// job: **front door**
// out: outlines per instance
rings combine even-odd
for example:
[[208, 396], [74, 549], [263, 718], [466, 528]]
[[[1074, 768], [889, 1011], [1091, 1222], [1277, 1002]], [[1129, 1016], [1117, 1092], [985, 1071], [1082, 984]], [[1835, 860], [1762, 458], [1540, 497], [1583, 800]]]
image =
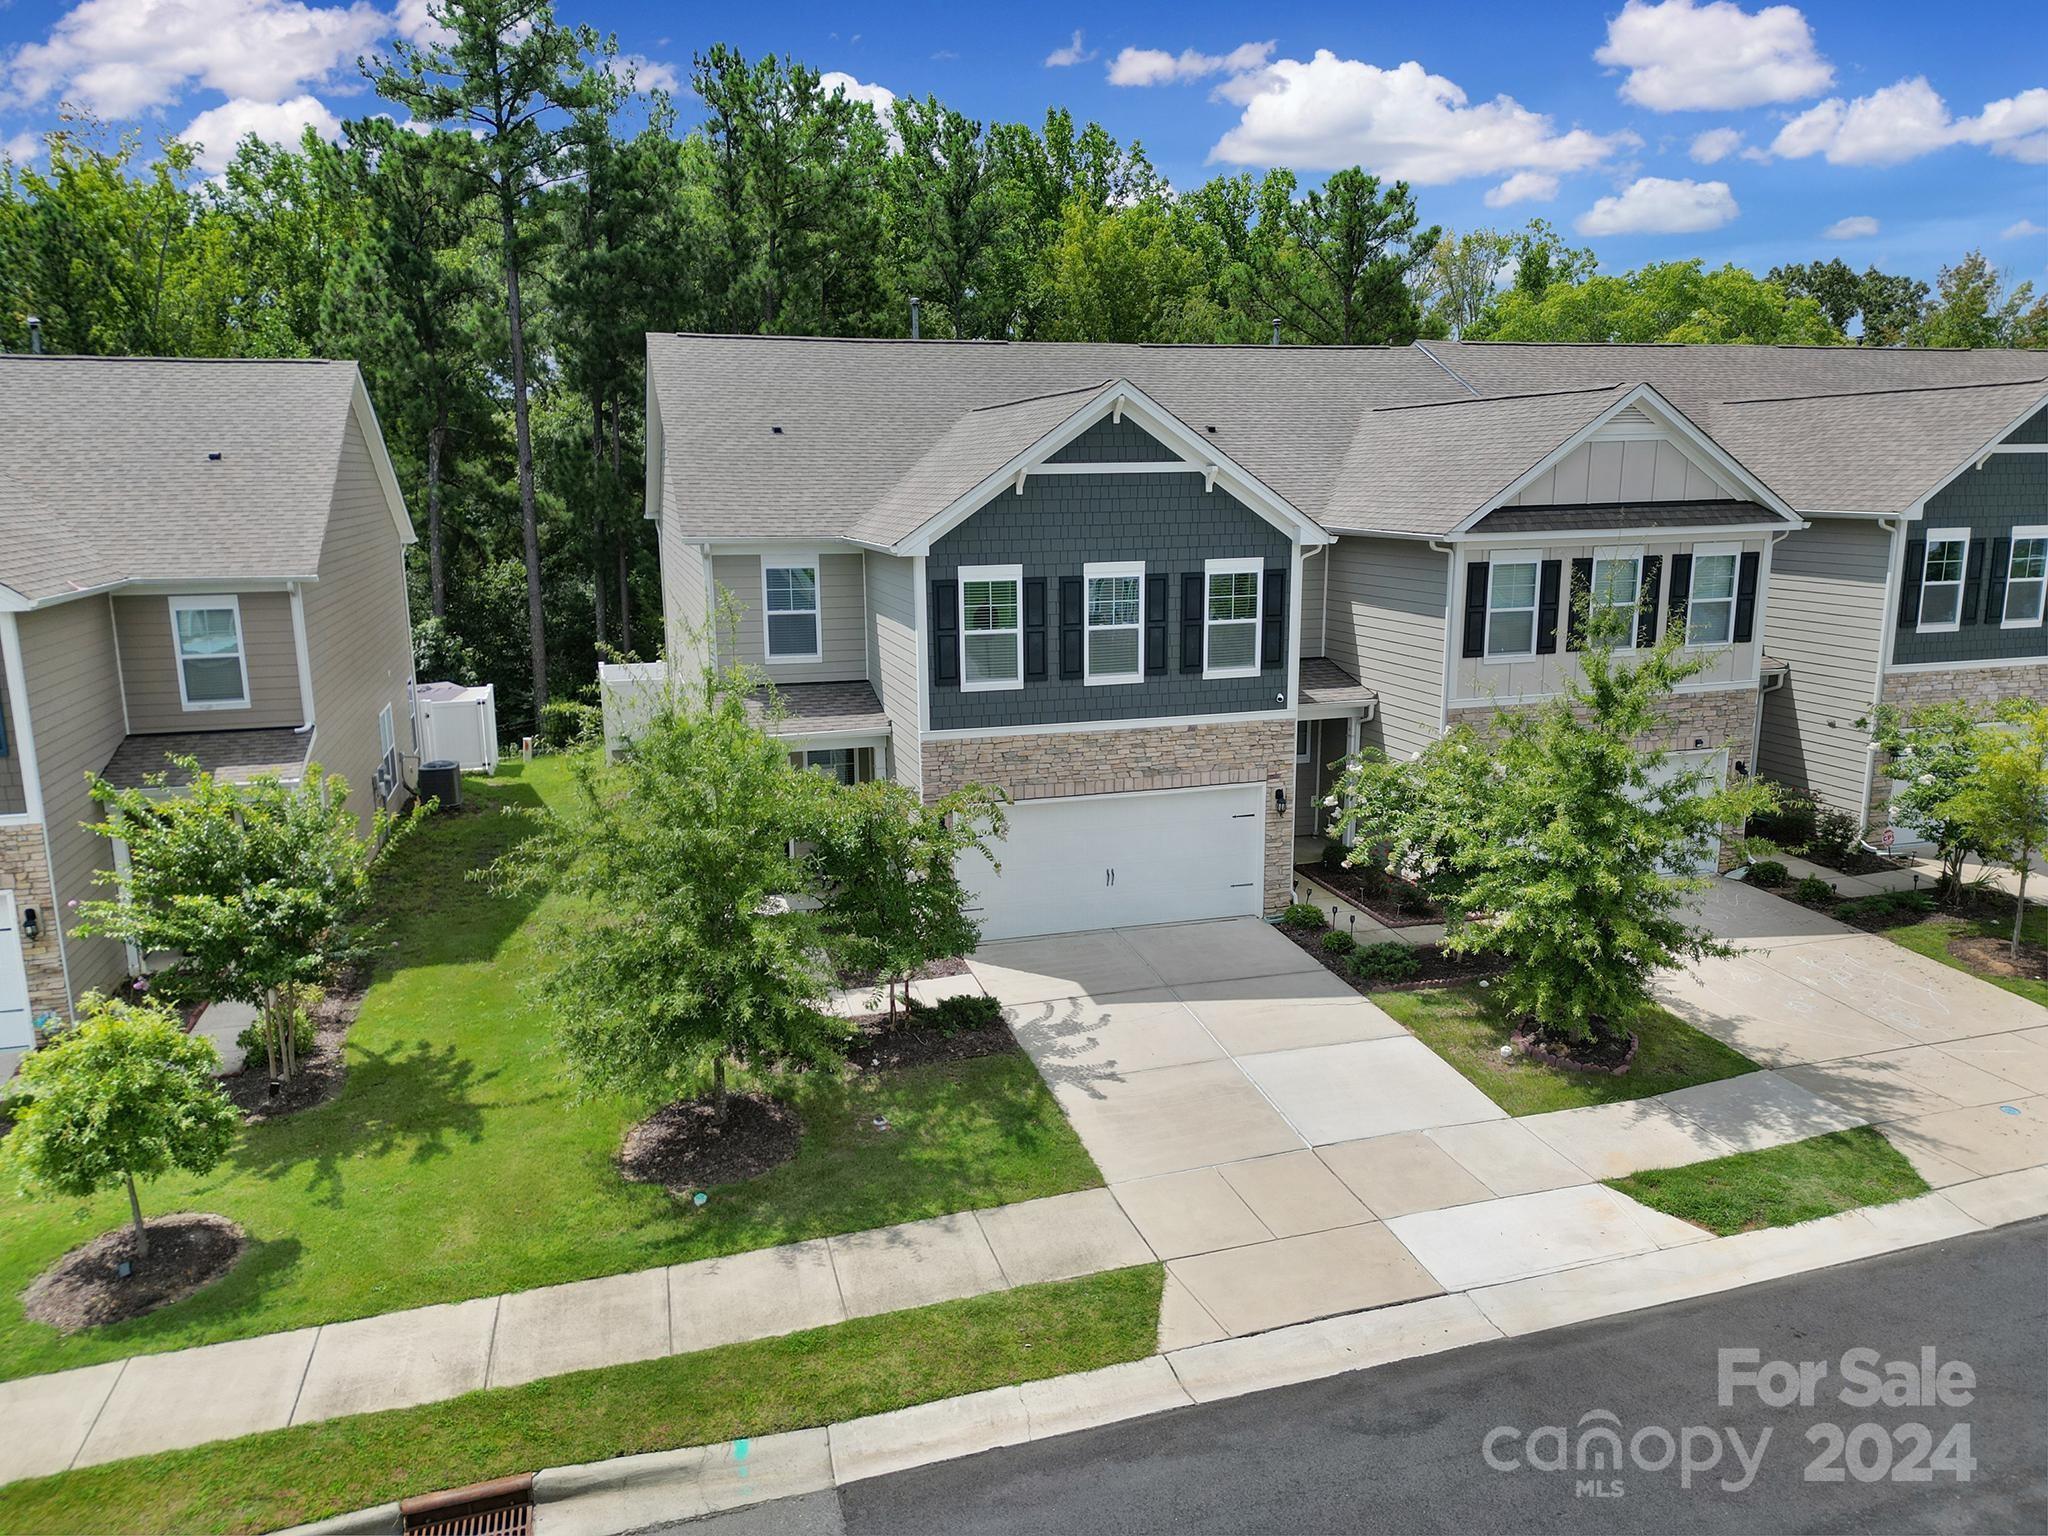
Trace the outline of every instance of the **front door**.
[[34, 1038], [21, 936], [18, 930], [15, 895], [10, 891], [0, 891], [0, 1050], [30, 1048]]

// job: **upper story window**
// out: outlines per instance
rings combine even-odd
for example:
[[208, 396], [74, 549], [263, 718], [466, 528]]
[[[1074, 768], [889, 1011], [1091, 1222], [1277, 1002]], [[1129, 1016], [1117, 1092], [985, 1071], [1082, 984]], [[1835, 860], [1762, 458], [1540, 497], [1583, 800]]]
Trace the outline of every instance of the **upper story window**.
[[1089, 685], [1136, 682], [1142, 678], [1142, 630], [1144, 567], [1142, 562], [1089, 563], [1084, 566], [1085, 600], [1085, 680]]
[[250, 702], [238, 602], [234, 596], [173, 598], [169, 602], [181, 702], [187, 710], [246, 708]]
[[1264, 564], [1259, 558], [1239, 559], [1213, 559], [1205, 562], [1206, 610], [1204, 621], [1203, 677], [1208, 678], [1254, 676], [1260, 671], [1259, 645]]
[[1503, 552], [1492, 559], [1488, 574], [1487, 618], [1484, 655], [1491, 659], [1528, 657], [1535, 654], [1535, 649], [1540, 580], [1540, 562], [1535, 556]]
[[1596, 553], [1592, 577], [1591, 606], [1594, 614], [1618, 612], [1624, 619], [1619, 634], [1618, 649], [1633, 649], [1636, 633], [1635, 617], [1642, 599], [1642, 556], [1640, 551]]
[[2013, 628], [2041, 626], [2044, 618], [2044, 606], [2048, 606], [2048, 526], [2017, 527], [2013, 530], [2001, 627]]
[[959, 572], [962, 639], [962, 687], [968, 691], [1022, 688], [1021, 566], [996, 567], [962, 567]]
[[1970, 533], [1968, 529], [1933, 529], [1927, 534], [1917, 628], [1922, 631], [1943, 632], [1959, 628]]
[[766, 637], [765, 654], [769, 661], [815, 661], [820, 659], [819, 567], [815, 557], [799, 561], [765, 562], [763, 571]]
[[1695, 647], [1718, 646], [1730, 643], [1734, 633], [1734, 616], [1740, 551], [1732, 546], [1704, 546], [1694, 549], [1686, 611], [1686, 645]]

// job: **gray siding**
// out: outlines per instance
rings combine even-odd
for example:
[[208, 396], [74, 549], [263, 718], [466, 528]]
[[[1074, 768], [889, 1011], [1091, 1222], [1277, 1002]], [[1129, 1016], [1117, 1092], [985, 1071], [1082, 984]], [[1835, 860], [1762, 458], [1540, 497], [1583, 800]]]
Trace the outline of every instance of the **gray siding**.
[[2036, 413], [2017, 427], [2004, 441], [2017, 444], [2048, 444], [2048, 409]]
[[26, 801], [18, 722], [8, 690], [4, 669], [0, 669], [0, 815], [20, 815], [26, 811]]
[[919, 749], [918, 715], [921, 645], [916, 622], [915, 561], [871, 552], [866, 556], [868, 601], [870, 611], [869, 680], [890, 719], [893, 777], [915, 788], [921, 788], [921, 753]]
[[693, 682], [704, 663], [709, 630], [707, 562], [700, 546], [683, 537], [674, 519], [665, 516], [660, 520], [658, 543], [665, 623], [665, 653], [670, 669], [671, 683], [678, 686]]
[[303, 724], [297, 655], [288, 594], [275, 592], [237, 592], [249, 694], [247, 708], [185, 710], [181, 701], [168, 599], [162, 596], [117, 596], [113, 601], [120, 648], [121, 674], [127, 690], [130, 729], [135, 733], [252, 728]]
[[401, 539], [377, 480], [369, 444], [352, 418], [345, 439], [318, 571], [319, 580], [305, 588], [304, 607], [313, 683], [316, 728], [312, 758], [349, 781], [349, 806], [366, 819], [375, 806], [373, 774], [381, 759], [378, 718], [382, 706], [391, 706], [395, 739], [401, 754], [416, 752], [410, 696], [413, 658]]
[[[711, 563], [717, 587], [730, 594], [737, 621], [731, 628], [721, 615], [718, 649], [721, 666], [740, 663], [759, 668], [771, 681], [782, 684], [863, 680], [868, 675], [866, 602], [863, 557], [859, 554], [819, 554], [820, 660], [814, 663], [770, 662], [766, 660], [761, 555], [715, 555]], [[816, 554], [792, 547], [790, 556]]]
[[1083, 463], [1149, 462], [1178, 459], [1180, 455], [1131, 421], [1115, 422], [1105, 417], [1048, 458], [1051, 463]]
[[[1910, 527], [1908, 540], [1922, 538], [1928, 528], [1970, 528], [1973, 538], [1993, 541], [2010, 536], [2014, 527], [2048, 525], [2048, 454], [1993, 454], [1982, 468], [1971, 468], [1927, 502], [1923, 521]], [[1898, 627], [1892, 659], [1897, 664], [1977, 662], [2048, 657], [2048, 626], [2001, 629], [2001, 614], [1988, 611], [1993, 576], [1988, 554], [1977, 594], [1977, 620], [1967, 623], [1971, 597], [1965, 593], [1965, 621], [1956, 632], [1921, 634], [1909, 627]], [[2027, 441], [2017, 432], [2009, 441]]]
[[1787, 683], [1764, 696], [1759, 768], [1766, 777], [1810, 791], [1835, 806], [1860, 812], [1864, 802], [1869, 735], [1855, 725], [1874, 705], [1887, 592], [1891, 576], [1891, 533], [1871, 520], [1816, 519], [1811, 528], [1783, 539], [1773, 554], [1764, 624], [1766, 654], [1790, 665]]
[[1323, 546], [1320, 553], [1304, 552], [1302, 571], [1303, 588], [1300, 605], [1300, 655], [1306, 658], [1326, 655], [1326, 635], [1325, 622], [1330, 546]]
[[[1209, 493], [1192, 473], [1045, 476], [1027, 480], [1024, 496], [1004, 492], [935, 544], [927, 560], [927, 582], [954, 580], [961, 565], [1022, 565], [1025, 578], [1047, 580], [1048, 678], [1014, 690], [967, 691], [954, 687], [932, 688], [930, 722], [934, 731], [1265, 711], [1283, 707], [1287, 673], [1278, 667], [1249, 678], [1211, 679], [1180, 671], [1181, 576], [1203, 570], [1207, 558], [1260, 557], [1268, 568], [1286, 569], [1292, 557], [1292, 539], [1221, 489]], [[1088, 562], [1142, 561], [1147, 571], [1169, 577], [1167, 673], [1129, 684], [1088, 686], [1081, 678], [1059, 678], [1059, 578], [1079, 577]]]
[[[22, 615], [19, 624], [57, 908], [103, 894], [93, 875], [112, 868], [111, 844], [85, 829], [101, 819], [88, 793], [87, 775], [102, 770], [124, 738], [124, 728], [109, 601], [93, 597]], [[112, 941], [67, 936], [63, 943], [74, 997], [88, 989], [116, 989], [126, 974], [126, 950]]]
[[1343, 537], [1322, 558], [1330, 561], [1325, 654], [1379, 694], [1377, 718], [1364, 727], [1363, 741], [1397, 759], [1407, 757], [1441, 735], [1443, 728], [1443, 679], [1449, 558], [1418, 541]]

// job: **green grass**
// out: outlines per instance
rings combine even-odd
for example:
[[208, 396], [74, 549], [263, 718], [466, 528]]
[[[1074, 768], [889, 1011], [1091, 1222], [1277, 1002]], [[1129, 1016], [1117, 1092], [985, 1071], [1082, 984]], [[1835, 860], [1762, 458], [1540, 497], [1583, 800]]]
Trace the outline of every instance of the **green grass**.
[[1877, 1130], [1865, 1127], [1824, 1135], [1762, 1151], [1748, 1152], [1674, 1168], [1643, 1171], [1606, 1183], [1644, 1204], [1724, 1236], [1758, 1228], [1789, 1225], [1860, 1207], [1885, 1204], [1926, 1193], [1929, 1187], [1907, 1159]]
[[[349, 1078], [335, 1102], [249, 1131], [211, 1176], [163, 1178], [143, 1190], [145, 1212], [215, 1211], [247, 1228], [253, 1249], [222, 1283], [146, 1318], [66, 1337], [24, 1317], [18, 1296], [32, 1278], [67, 1250], [126, 1219], [119, 1193], [84, 1201], [22, 1196], [0, 1145], [0, 1380], [109, 1359], [671, 1263], [1097, 1186], [1102, 1180], [1027, 1058], [1014, 1054], [840, 1081], [814, 1074], [793, 1099], [807, 1129], [798, 1158], [762, 1179], [714, 1190], [701, 1210], [680, 1205], [659, 1188], [625, 1183], [611, 1162], [625, 1130], [644, 1110], [615, 1099], [573, 1103], [558, 1059], [548, 1050], [548, 1022], [521, 987], [534, 968], [538, 925], [576, 919], [559, 901], [504, 897], [462, 877], [521, 836], [522, 819], [486, 813], [443, 818], [402, 849], [378, 903], [392, 948], [349, 1039]], [[464, 791], [488, 807], [532, 807], [568, 786], [565, 761], [545, 759]]]
[[1633, 1099], [1755, 1071], [1758, 1065], [1730, 1047], [1697, 1030], [1661, 1008], [1647, 1007], [1632, 1024], [1641, 1042], [1631, 1071], [1619, 1076], [1568, 1071], [1533, 1062], [1517, 1054], [1506, 1059], [1499, 1053], [1514, 1031], [1490, 993], [1474, 982], [1441, 987], [1374, 993], [1370, 997], [1512, 1116], [1519, 1116]]
[[1144, 1358], [1154, 1352], [1163, 1271], [1147, 1266], [847, 1322], [809, 1332], [480, 1392], [434, 1405], [344, 1418], [74, 1471], [0, 1488], [0, 1532], [232, 1533], [262, 1531], [498, 1476], [660, 1449], [722, 1442], [840, 1421], [954, 1395]]
[[[1968, 915], [1934, 914], [1906, 924], [1879, 928], [1874, 930], [1905, 948], [1971, 975], [2048, 1008], [2048, 983], [2024, 977], [2000, 976], [1972, 965], [1950, 951], [1951, 942], [1958, 938], [1985, 937], [2004, 943], [2011, 937], [2011, 914], [1973, 913]], [[2048, 909], [2030, 904], [2022, 931], [2023, 940], [2048, 948]]]

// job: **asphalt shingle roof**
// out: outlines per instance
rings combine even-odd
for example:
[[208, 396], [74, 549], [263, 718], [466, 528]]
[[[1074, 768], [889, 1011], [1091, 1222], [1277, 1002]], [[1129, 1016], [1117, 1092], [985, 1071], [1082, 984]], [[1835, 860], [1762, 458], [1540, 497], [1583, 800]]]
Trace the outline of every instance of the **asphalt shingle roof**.
[[104, 767], [102, 777], [120, 787], [143, 787], [150, 776], [163, 774], [167, 785], [182, 786], [190, 781], [190, 773], [170, 761], [174, 758], [195, 758], [202, 770], [218, 778], [241, 784], [258, 777], [275, 777], [292, 782], [303, 776], [312, 736], [290, 727], [278, 727], [135, 735], [126, 737]]

